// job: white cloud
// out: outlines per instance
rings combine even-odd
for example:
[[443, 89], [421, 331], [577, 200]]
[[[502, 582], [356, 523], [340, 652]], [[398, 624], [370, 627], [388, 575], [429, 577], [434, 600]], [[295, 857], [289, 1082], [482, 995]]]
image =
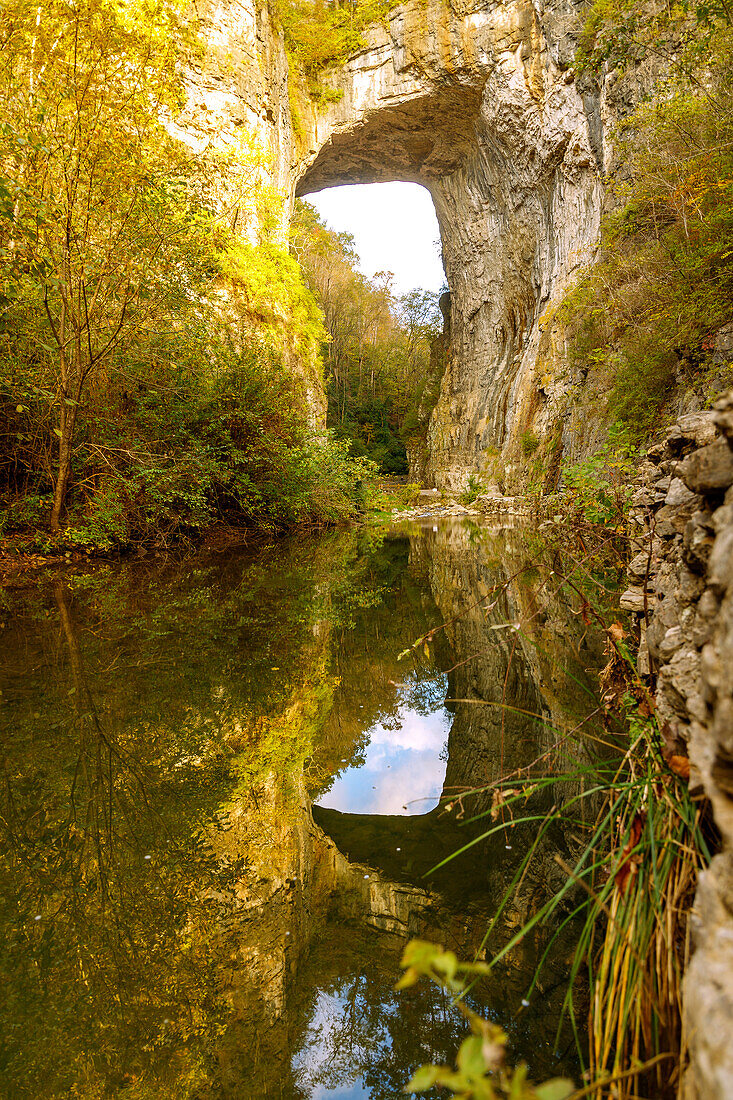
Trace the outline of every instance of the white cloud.
[[440, 234], [431, 197], [426, 189], [415, 184], [393, 182], [389, 183], [331, 188], [307, 197], [330, 227], [339, 232], [345, 231], [353, 234], [362, 272], [370, 278], [378, 271], [391, 270], [395, 276], [394, 290], [400, 295], [414, 289], [438, 290], [446, 283], [439, 252], [435, 246]]
[[446, 740], [452, 720], [451, 715], [445, 709], [423, 716], [405, 707], [401, 707], [398, 712], [399, 727], [394, 729], [376, 725], [369, 730], [370, 747], [367, 751], [367, 758], [371, 764], [371, 746], [388, 746], [394, 748], [410, 749], [416, 751], [431, 751], [440, 752]]
[[438, 802], [445, 777], [446, 763], [432, 755], [412, 753], [409, 760], [380, 777], [375, 794], [375, 800], [369, 812], [374, 814], [417, 815], [429, 812]]

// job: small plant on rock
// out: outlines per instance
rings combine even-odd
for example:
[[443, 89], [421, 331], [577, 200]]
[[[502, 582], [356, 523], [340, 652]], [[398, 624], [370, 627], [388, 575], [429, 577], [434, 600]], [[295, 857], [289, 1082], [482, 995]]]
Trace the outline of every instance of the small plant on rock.
[[472, 504], [480, 495], [486, 491], [482, 482], [473, 474], [470, 474], [468, 480], [466, 487], [461, 496], [461, 501], [465, 504]]

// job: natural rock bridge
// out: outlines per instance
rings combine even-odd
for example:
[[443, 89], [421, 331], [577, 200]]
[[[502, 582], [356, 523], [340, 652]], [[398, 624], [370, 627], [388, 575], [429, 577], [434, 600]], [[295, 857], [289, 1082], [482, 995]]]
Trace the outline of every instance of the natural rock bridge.
[[[281, 35], [257, 0], [214, 0], [207, 12], [209, 55], [190, 75], [188, 105], [178, 124], [193, 146], [230, 146], [255, 134], [268, 154], [267, 181], [285, 197], [285, 223], [294, 199], [337, 184], [401, 180], [427, 186], [436, 206], [451, 297], [450, 348], [438, 403], [432, 415], [424, 464], [417, 474], [439, 486], [460, 487], [472, 471], [490, 479], [499, 455], [508, 489], [522, 484], [521, 441], [526, 431], [549, 441], [573, 460], [591, 452], [602, 430], [600, 417], [574, 411], [568, 394], [580, 391], [579, 409], [594, 407], [584, 379], [568, 367], [563, 329], [555, 314], [567, 286], [596, 247], [605, 197], [603, 178], [615, 170], [608, 138], [612, 127], [646, 92], [652, 75], [641, 66], [624, 75], [604, 73], [595, 81], [578, 76], [573, 66], [582, 5], [573, 0], [506, 0], [502, 2], [407, 0], [369, 30], [366, 47], [324, 79], [342, 98], [322, 107], [307, 99], [288, 63]], [[687, 1004], [686, 1027], [692, 1043], [692, 1072], [687, 1075], [688, 1098], [730, 1095], [730, 1060], [717, 1069], [699, 995]], [[728, 1006], [721, 976], [731, 974], [730, 960], [720, 959], [717, 969], [701, 960], [695, 973], [698, 990]], [[700, 926], [730, 935], [730, 914], [717, 917], [707, 901]]]
[[368, 46], [327, 81], [343, 96], [325, 111], [310, 110], [307, 118], [307, 150], [296, 157], [294, 172], [298, 196], [339, 184], [399, 180], [421, 183], [431, 191], [439, 221], [452, 305], [450, 362], [429, 430], [427, 480], [455, 487], [542, 414], [541, 405], [551, 405], [552, 390], [538, 378], [542, 319], [597, 240], [602, 197], [600, 178], [602, 167], [598, 97], [580, 95], [570, 64], [574, 41], [563, 33], [572, 11], [541, 18], [528, 0], [499, 5], [464, 4], [453, 7], [419, 0], [394, 9], [386, 25], [372, 28]]
[[[577, 267], [592, 253], [599, 231], [604, 163], [603, 120], [615, 116], [604, 87], [580, 91], [572, 66], [578, 17], [570, 0], [542, 7], [523, 0], [491, 4], [412, 0], [393, 9], [383, 24], [370, 27], [367, 47], [324, 79], [342, 98], [328, 105], [315, 105], [299, 87], [266, 11], [225, 0], [209, 12], [212, 52], [207, 64], [193, 81], [186, 125], [203, 141], [232, 142], [243, 128], [257, 134], [271, 156], [270, 181], [291, 199], [334, 185], [396, 180], [417, 182], [428, 188], [435, 203], [452, 303], [450, 354], [438, 404], [430, 424], [426, 463], [418, 473], [439, 486], [459, 486], [473, 470], [487, 474], [499, 449], [508, 463], [507, 482], [517, 482], [518, 439], [530, 428], [540, 435], [555, 430], [568, 383], [559, 370], [561, 337], [551, 323], [553, 308]], [[584, 431], [574, 424], [565, 433], [564, 445], [577, 452], [584, 447]], [[297, 103], [297, 135], [293, 127], [292, 102]]]

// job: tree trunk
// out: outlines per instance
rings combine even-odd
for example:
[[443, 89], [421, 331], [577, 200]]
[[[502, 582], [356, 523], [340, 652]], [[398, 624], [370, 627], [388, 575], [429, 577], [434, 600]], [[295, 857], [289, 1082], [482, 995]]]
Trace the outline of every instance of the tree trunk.
[[59, 462], [50, 521], [50, 529], [53, 534], [58, 534], [60, 530], [60, 519], [65, 499], [71, 468], [72, 448], [73, 436], [76, 414], [76, 405], [70, 410], [62, 403], [59, 422], [60, 439], [59, 444]]

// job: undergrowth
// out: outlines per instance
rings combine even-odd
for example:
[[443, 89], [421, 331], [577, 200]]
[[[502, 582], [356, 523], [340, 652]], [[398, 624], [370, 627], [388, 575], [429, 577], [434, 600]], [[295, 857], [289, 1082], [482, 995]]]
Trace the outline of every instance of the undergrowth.
[[[653, 98], [640, 104], [618, 127], [614, 139], [617, 168], [611, 187], [615, 208], [603, 223], [599, 258], [569, 294], [558, 316], [565, 321], [571, 340], [571, 359], [601, 389], [610, 389], [610, 417], [640, 440], [648, 437], [674, 406], [674, 399], [687, 392], [704, 396], [731, 383], [731, 371], [715, 355], [715, 333], [733, 318], [733, 30], [730, 10], [724, 5], [702, 5], [693, 13], [689, 7], [596, 0], [589, 16], [581, 62], [624, 68], [658, 54], [665, 71]], [[658, 19], [663, 22], [669, 35], [661, 47], [650, 30]]]
[[11, 457], [7, 450], [0, 468], [6, 483], [6, 505], [0, 519], [0, 535], [12, 535], [16, 548], [45, 552], [60, 548], [107, 551], [133, 545], [167, 546], [179, 540], [196, 538], [216, 523], [273, 532], [287, 528], [335, 523], [359, 509], [374, 475], [371, 462], [348, 457], [348, 443], [308, 428], [301, 382], [263, 345], [237, 350], [223, 337], [217, 343], [210, 328], [200, 352], [216, 359], [216, 374], [203, 380], [195, 367], [196, 348], [182, 340], [176, 370], [154, 375], [144, 363], [124, 365], [125, 388], [98, 395], [80, 419], [65, 523], [57, 537], [47, 531], [53, 485], [46, 456], [53, 453], [52, 395], [26, 384], [21, 405], [17, 404], [20, 378], [0, 378], [0, 431], [20, 444]]

